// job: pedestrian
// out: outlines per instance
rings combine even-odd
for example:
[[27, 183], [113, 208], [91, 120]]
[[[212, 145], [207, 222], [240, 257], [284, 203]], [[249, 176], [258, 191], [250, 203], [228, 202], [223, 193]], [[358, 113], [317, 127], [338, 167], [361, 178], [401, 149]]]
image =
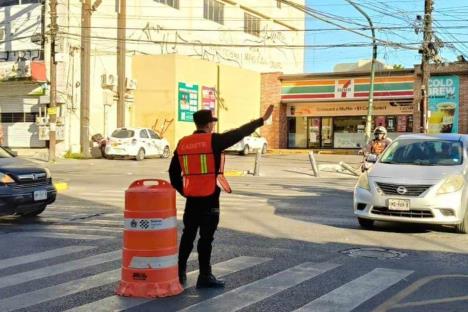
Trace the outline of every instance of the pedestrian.
[[238, 142], [244, 137], [249, 135], [263, 125], [265, 121], [271, 117], [273, 110], [272, 104], [265, 112], [263, 117], [252, 121], [236, 129], [221, 133], [213, 133], [214, 126], [217, 120], [212, 114], [212, 110], [199, 110], [193, 116], [196, 127], [196, 131], [191, 135], [185, 137], [180, 140], [172, 158], [169, 170], [171, 184], [186, 200], [185, 210], [183, 218], [184, 227], [180, 243], [178, 264], [180, 281], [183, 286], [186, 282], [186, 265], [198, 231], [200, 235], [197, 246], [199, 266], [199, 276], [196, 284], [197, 288], [215, 288], [224, 287], [224, 282], [216, 278], [212, 273], [210, 261], [211, 257], [212, 245], [219, 221], [220, 207], [219, 201], [221, 190], [218, 183], [227, 191], [231, 191], [222, 174], [224, 165], [224, 156], [223, 151]]

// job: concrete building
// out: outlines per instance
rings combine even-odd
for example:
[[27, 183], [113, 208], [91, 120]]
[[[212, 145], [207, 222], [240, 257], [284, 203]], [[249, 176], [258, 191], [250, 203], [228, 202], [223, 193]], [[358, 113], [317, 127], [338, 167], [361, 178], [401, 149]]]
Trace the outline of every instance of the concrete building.
[[44, 12], [39, 0], [6, 0], [0, 2], [0, 109], [1, 125], [3, 132], [5, 145], [18, 148], [45, 147], [47, 143], [39, 138], [39, 128], [36, 124], [36, 119], [39, 115], [41, 108], [46, 108], [47, 100], [41, 96], [45, 94], [45, 69], [42, 40]]
[[[251, 1], [223, 1], [209, 0], [173, 1], [135, 0], [127, 2], [127, 71], [126, 126], [148, 126], [148, 123], [141, 124], [143, 116], [137, 116], [142, 110], [137, 96], [140, 87], [167, 77], [167, 73], [161, 68], [153, 67], [152, 75], [139, 74], [132, 64], [141, 55], [184, 55], [196, 60], [202, 60], [235, 68], [258, 72], [278, 70], [288, 73], [303, 71], [303, 48], [299, 48], [304, 44], [304, 13], [273, 0]], [[116, 84], [117, 80], [116, 61], [117, 14], [114, 2], [103, 1], [99, 7], [92, 13], [92, 29], [90, 135], [98, 133], [109, 135], [116, 126]], [[60, 52], [64, 57], [59, 89], [64, 96], [64, 104], [61, 111], [65, 120], [65, 141], [58, 146], [61, 153], [79, 151], [80, 64], [81, 4], [79, 0], [60, 0], [58, 5], [60, 32]], [[177, 70], [191, 72], [190, 67]], [[235, 84], [228, 84], [225, 88], [235, 88]], [[300, 46], [298, 48], [287, 48], [291, 45]], [[186, 61], [187, 67], [192, 65]]]

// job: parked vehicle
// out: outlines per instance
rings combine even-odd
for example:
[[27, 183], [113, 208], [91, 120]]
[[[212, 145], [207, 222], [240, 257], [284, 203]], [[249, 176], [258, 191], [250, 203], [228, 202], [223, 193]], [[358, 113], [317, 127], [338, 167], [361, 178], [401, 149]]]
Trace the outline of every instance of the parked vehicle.
[[123, 157], [130, 157], [140, 161], [146, 158], [155, 157], [168, 158], [171, 152], [169, 144], [166, 139], [162, 138], [151, 129], [145, 128], [118, 128], [110, 136], [106, 145], [105, 152], [106, 158]]
[[106, 158], [106, 154], [105, 151], [107, 143], [107, 140], [101, 135], [103, 134], [96, 134], [91, 137], [92, 141], [96, 143], [98, 146], [101, 153], [102, 158]]
[[450, 134], [433, 136], [432, 135], [401, 135], [391, 144], [370, 170], [362, 174], [359, 179], [354, 191], [354, 213], [362, 227], [368, 228], [372, 227], [375, 221], [386, 221], [430, 224], [453, 225], [458, 233], [468, 233], [468, 135]]
[[47, 206], [55, 201], [56, 197], [56, 190], [52, 182], [50, 171], [47, 169], [39, 167], [33, 163], [17, 157], [14, 153], [0, 146], [0, 215], [17, 215], [31, 217], [36, 216], [43, 212]]
[[250, 153], [255, 152], [259, 149], [261, 150], [263, 154], [267, 152], [267, 142], [265, 138], [261, 137], [258, 133], [254, 132], [252, 135], [245, 137], [240, 141], [234, 145], [227, 149], [227, 151], [235, 152], [239, 152], [242, 155], [247, 155]]

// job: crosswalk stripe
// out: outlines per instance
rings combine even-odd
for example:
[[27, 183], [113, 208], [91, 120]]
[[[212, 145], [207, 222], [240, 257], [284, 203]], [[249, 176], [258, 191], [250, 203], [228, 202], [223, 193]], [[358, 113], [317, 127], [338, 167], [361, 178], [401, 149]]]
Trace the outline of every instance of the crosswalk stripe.
[[73, 223], [87, 224], [100, 225], [116, 225], [123, 226], [123, 220], [113, 220], [93, 219], [79, 219], [73, 220], [62, 218], [55, 218], [51, 217], [53, 218], [42, 218], [41, 220], [49, 222], [59, 222], [64, 223], [62, 222]]
[[63, 273], [70, 272], [96, 265], [119, 260], [121, 257], [122, 251], [113, 251], [97, 255], [61, 263], [38, 269], [23, 272], [6, 276], [0, 278], [0, 288], [8, 287], [16, 285], [47, 277], [58, 275]]
[[92, 240], [111, 239], [115, 237], [111, 236], [96, 235], [84, 234], [61, 233], [52, 232], [31, 231], [29, 232], [15, 232], [6, 234], [2, 236], [2, 239], [7, 239], [7, 237], [11, 238], [15, 237], [16, 238], [20, 236], [36, 237], [49, 238], [66, 239], [87, 240]]
[[236, 311], [274, 295], [289, 288], [293, 287], [303, 282], [335, 268], [340, 265], [328, 262], [320, 263], [315, 263], [307, 262], [272, 275], [268, 277], [240, 287], [218, 296], [193, 305], [179, 311], [199, 311], [203, 312], [216, 311]]
[[[29, 307], [48, 301], [57, 299], [80, 292], [86, 290], [102, 286], [116, 282], [120, 279], [121, 274], [121, 269], [119, 269], [101, 273], [88, 277], [64, 283], [22, 294], [0, 300], [1, 312], [7, 312]], [[192, 253], [189, 259], [196, 257], [197, 253]]]
[[[123, 311], [149, 302], [155, 299], [145, 299], [127, 298], [116, 296], [112, 296], [68, 310], [66, 312], [87, 312], [91, 311], [96, 312]], [[266, 262], [271, 260], [270, 258], [250, 257], [243, 256], [213, 265], [212, 269], [214, 274], [220, 277], [228, 275]], [[198, 269], [197, 271], [193, 271], [187, 274], [187, 288], [195, 286], [198, 273]]]
[[97, 247], [89, 246], [68, 246], [70, 247], [59, 248], [37, 253], [28, 255], [9, 258], [0, 260], [0, 268], [3, 269], [15, 266], [34, 262], [43, 260], [72, 254], [93, 249]]
[[347, 312], [351, 311], [360, 305], [413, 273], [413, 271], [378, 268], [334, 290], [298, 309], [294, 312]]
[[[123, 229], [115, 227], [102, 227], [93, 226], [95, 227], [89, 226], [77, 225], [71, 224], [73, 225], [62, 225], [52, 224], [46, 225], [34, 224], [32, 225], [28, 225], [28, 229], [33, 230], [55, 231], [58, 230], [66, 230], [87, 231], [99, 232], [110, 233], [122, 233]], [[74, 234], [77, 238], [81, 238], [81, 233], [79, 234]]]

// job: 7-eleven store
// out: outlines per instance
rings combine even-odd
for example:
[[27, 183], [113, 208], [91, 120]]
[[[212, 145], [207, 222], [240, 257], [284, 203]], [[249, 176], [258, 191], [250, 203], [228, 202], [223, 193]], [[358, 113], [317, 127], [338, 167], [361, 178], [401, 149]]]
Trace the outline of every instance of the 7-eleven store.
[[[361, 148], [365, 143], [365, 130], [370, 82], [368, 73], [363, 74], [355, 73], [333, 73], [329, 74], [305, 75], [284, 75], [279, 77], [281, 84], [281, 111], [284, 116], [280, 119], [287, 123], [287, 133], [280, 147], [316, 149], [350, 149]], [[413, 131], [413, 108], [414, 86], [415, 79], [412, 71], [392, 71], [377, 74], [375, 81], [373, 124], [373, 128], [380, 125], [385, 126], [392, 138], [404, 133]]]

